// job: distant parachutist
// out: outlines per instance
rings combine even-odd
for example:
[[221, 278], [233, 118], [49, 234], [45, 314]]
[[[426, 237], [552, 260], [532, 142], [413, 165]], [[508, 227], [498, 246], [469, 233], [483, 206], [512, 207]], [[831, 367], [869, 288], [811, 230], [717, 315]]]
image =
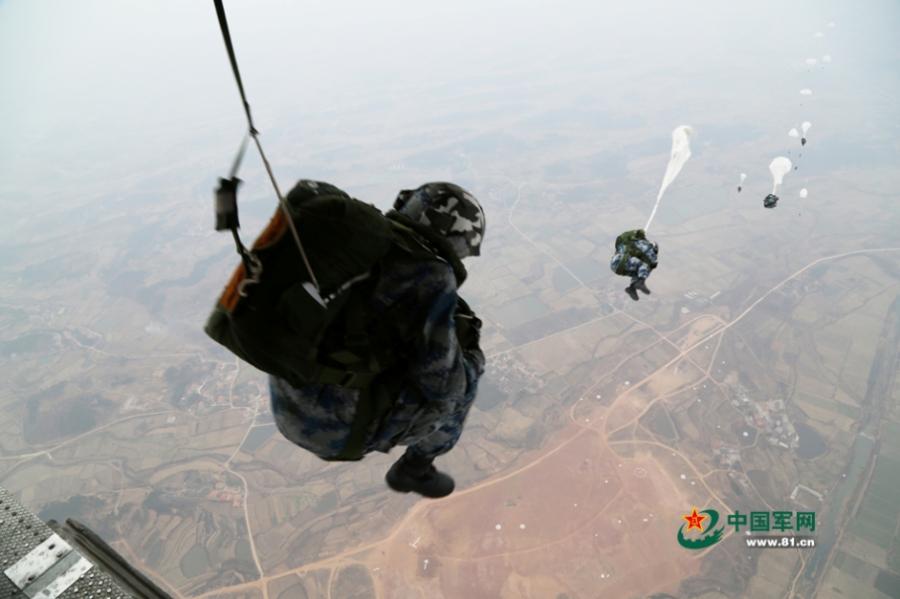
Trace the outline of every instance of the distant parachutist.
[[610, 262], [610, 269], [618, 275], [631, 277], [631, 284], [624, 289], [632, 300], [638, 301], [638, 290], [647, 295], [651, 293], [645, 283], [651, 272], [658, 264], [658, 244], [647, 241], [644, 229], [626, 231], [615, 239], [615, 253]]
[[773, 159], [769, 166], [773, 179], [773, 187], [772, 192], [765, 197], [763, 204], [765, 208], [775, 208], [779, 199], [775, 193], [779, 185], [782, 184], [784, 176], [792, 170], [792, 162], [786, 157], [781, 156]]
[[805, 147], [807, 140], [806, 135], [811, 127], [811, 122], [805, 120], [801, 125], [802, 134], [801, 139], [801, 145]]
[[693, 131], [690, 126], [683, 125], [675, 128], [672, 132], [672, 143], [669, 161], [653, 208], [643, 229], [629, 230], [619, 235], [614, 243], [615, 253], [610, 262], [610, 267], [616, 274], [631, 277], [631, 283], [625, 290], [634, 302], [639, 299], [637, 290], [647, 295], [651, 293], [645, 283], [650, 273], [657, 265], [658, 245], [647, 240], [646, 235], [657, 211], [664, 193], [668, 187], [676, 178], [691, 156], [690, 141]]
[[737, 191], [739, 194], [742, 190], [742, 186], [747, 177], [746, 173], [741, 173], [740, 175], [740, 179], [739, 183], [737, 187]]

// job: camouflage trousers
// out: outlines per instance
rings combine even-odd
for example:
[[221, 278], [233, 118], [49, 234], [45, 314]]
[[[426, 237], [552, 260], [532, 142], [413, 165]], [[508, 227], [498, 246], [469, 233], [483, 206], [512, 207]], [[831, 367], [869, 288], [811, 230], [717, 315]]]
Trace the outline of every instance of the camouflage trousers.
[[[467, 384], [465, 393], [445, 400], [421, 403], [413, 393], [401, 393], [390, 412], [366, 444], [366, 453], [373, 451], [388, 453], [392, 447], [399, 445], [406, 446], [410, 457], [422, 459], [434, 458], [451, 450], [458, 441], [477, 392], [478, 362], [466, 359], [465, 364]], [[287, 439], [325, 459], [332, 459], [340, 453], [347, 441], [355, 413], [358, 397], [355, 391], [333, 385], [310, 385], [300, 388], [294, 388], [280, 378], [270, 377], [271, 405], [274, 419], [280, 431]]]
[[620, 271], [624, 276], [630, 276], [633, 284], [641, 279], [646, 280], [650, 274], [650, 270], [649, 265], [635, 256], [631, 256], [623, 263], [624, 254], [620, 253], [616, 253], [611, 260], [610, 265], [611, 270], [619, 275]]
[[[448, 452], [456, 445], [462, 433], [465, 421], [476, 396], [476, 387], [475, 383], [470, 383], [469, 388], [463, 397], [450, 405], [448, 410], [438, 415], [426, 430], [419, 432], [411, 431], [402, 437], [396, 444], [408, 446], [406, 452], [411, 458], [424, 459], [431, 459]], [[469, 381], [477, 381], [477, 375], [469, 377]], [[465, 370], [475, 369], [467, 362]]]

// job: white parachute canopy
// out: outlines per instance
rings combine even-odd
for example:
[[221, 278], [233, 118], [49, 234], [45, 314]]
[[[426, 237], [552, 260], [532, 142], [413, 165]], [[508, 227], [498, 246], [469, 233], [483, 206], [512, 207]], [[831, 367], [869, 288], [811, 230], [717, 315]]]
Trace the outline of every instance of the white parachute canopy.
[[646, 233], [657, 211], [664, 193], [668, 187], [675, 179], [678, 175], [683, 167], [691, 156], [690, 143], [690, 136], [694, 133], [690, 126], [682, 125], [674, 129], [672, 133], [672, 145], [670, 157], [662, 183], [653, 209], [644, 228]]
[[745, 173], [741, 173], [740, 176], [740, 184], [743, 184], [747, 177], [747, 174]]
[[807, 188], [802, 188], [799, 192], [799, 194], [800, 198], [804, 198], [804, 199], [808, 197], [808, 192]]
[[808, 132], [812, 125], [810, 121], [805, 121], [801, 124], [801, 128], [803, 136], [805, 136], [807, 132]]
[[796, 138], [800, 137], [800, 133], [799, 132], [796, 128], [792, 128], [788, 133], [788, 137]]
[[805, 89], [801, 89], [800, 92], [801, 95], [810, 96], [813, 94], [812, 90], [808, 88], [803, 88]]
[[782, 156], [780, 156], [773, 159], [769, 166], [769, 169], [773, 178], [773, 188], [771, 193], [775, 194], [778, 186], [782, 184], [784, 176], [792, 170], [792, 164], [789, 158]]

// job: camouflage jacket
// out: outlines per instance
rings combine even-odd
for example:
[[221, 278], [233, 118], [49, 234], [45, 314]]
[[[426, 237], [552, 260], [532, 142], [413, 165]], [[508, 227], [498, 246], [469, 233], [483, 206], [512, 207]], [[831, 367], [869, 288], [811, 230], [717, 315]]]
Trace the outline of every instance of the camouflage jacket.
[[644, 262], [649, 266], [654, 267], [657, 265], [658, 255], [658, 246], [645, 239], [642, 230], [632, 230], [625, 232], [618, 236], [615, 242], [616, 250], [616, 254], [620, 254], [625, 258], [620, 262], [627, 263], [627, 258], [634, 257]]
[[[420, 333], [414, 343], [399, 350], [403, 359], [402, 388], [388, 416], [368, 430], [365, 450], [386, 452], [403, 440], [420, 437], [438, 429], [459, 403], [474, 399], [478, 380], [484, 371], [485, 358], [476, 341], [472, 347], [461, 347], [454, 320], [458, 300], [455, 267], [462, 267], [436, 255], [433, 260], [396, 260], [383, 270], [372, 294], [371, 307], [374, 317], [399, 308], [411, 320], [402, 327], [406, 331], [411, 323]], [[328, 384], [314, 384], [295, 388], [282, 379], [272, 376], [270, 382], [272, 411], [279, 430], [291, 441], [325, 459], [334, 459], [347, 443], [359, 396], [356, 390]]]

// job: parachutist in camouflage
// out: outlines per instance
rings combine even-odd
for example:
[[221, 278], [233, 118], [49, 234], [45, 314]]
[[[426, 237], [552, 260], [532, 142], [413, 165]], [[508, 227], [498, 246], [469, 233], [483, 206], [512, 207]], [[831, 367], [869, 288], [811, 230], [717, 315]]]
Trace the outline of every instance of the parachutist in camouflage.
[[[381, 332], [372, 356], [374, 360], [391, 351], [396, 353], [389, 368], [374, 378], [371, 391], [318, 381], [298, 387], [277, 376], [270, 377], [272, 411], [279, 429], [289, 440], [325, 459], [340, 459], [350, 439], [357, 409], [372, 397], [389, 395], [391, 404], [383, 416], [367, 424], [361, 453], [388, 452], [396, 445], [407, 446], [405, 453], [388, 471], [385, 482], [397, 492], [415, 492], [427, 497], [442, 497], [454, 491], [454, 479], [433, 467], [433, 459], [451, 450], [460, 437], [468, 413], [476, 395], [478, 380], [484, 371], [485, 359], [479, 344], [481, 322], [457, 293], [467, 273], [460, 259], [479, 255], [485, 227], [484, 213], [476, 199], [460, 187], [447, 183], [428, 183], [415, 190], [401, 191], [387, 218], [413, 234], [405, 238], [415, 252], [389, 251], [361, 304], [362, 319]], [[332, 346], [329, 355], [337, 355]]]
[[776, 207], [777, 203], [779, 200], [778, 196], [770, 193], [764, 199], [763, 204], [765, 208], [772, 208]]
[[647, 240], [643, 229], [627, 231], [618, 236], [615, 242], [615, 254], [611, 260], [610, 265], [611, 270], [619, 275], [631, 277], [631, 284], [625, 288], [626, 293], [636, 302], [639, 298], [637, 292], [638, 290], [647, 295], [651, 293], [645, 282], [651, 271], [658, 266], [658, 245]]

